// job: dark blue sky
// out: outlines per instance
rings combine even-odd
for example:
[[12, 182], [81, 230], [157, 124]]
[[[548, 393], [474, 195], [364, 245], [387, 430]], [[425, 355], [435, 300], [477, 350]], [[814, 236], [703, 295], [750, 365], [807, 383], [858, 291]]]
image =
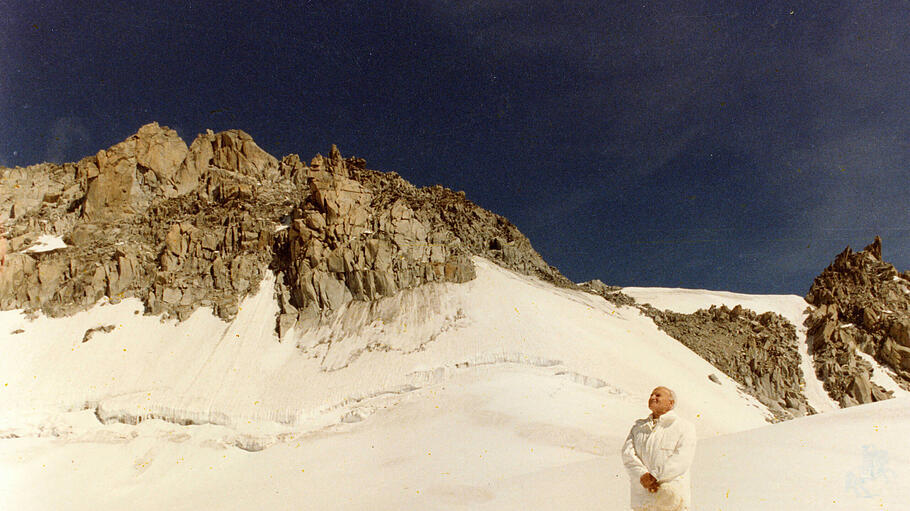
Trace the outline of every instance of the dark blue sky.
[[596, 278], [615, 285], [674, 286], [762, 293], [805, 293], [818, 273], [848, 244], [857, 250], [881, 234], [885, 258], [901, 270], [910, 269], [910, 31], [910, 5], [906, 1], [782, 2], [517, 2], [513, 0], [357, 2], [115, 2], [102, 9], [97, 2], [0, 1], [0, 165], [75, 160], [120, 141], [151, 120], [175, 128], [188, 143], [203, 130], [244, 129], [275, 157], [296, 152], [306, 159], [336, 143], [344, 154], [364, 157], [370, 168], [397, 172], [418, 186], [437, 184], [464, 191], [471, 200], [512, 220], [550, 263], [576, 282]]

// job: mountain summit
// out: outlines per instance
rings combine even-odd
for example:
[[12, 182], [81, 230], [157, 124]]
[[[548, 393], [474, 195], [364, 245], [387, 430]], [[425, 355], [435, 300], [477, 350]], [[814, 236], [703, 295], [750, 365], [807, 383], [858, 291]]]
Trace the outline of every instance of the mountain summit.
[[[0, 278], [0, 309], [40, 310], [52, 315], [68, 315], [106, 298], [113, 302], [132, 296], [143, 301], [146, 313], [171, 315], [185, 320], [198, 306], [211, 307], [223, 320], [236, 316], [239, 300], [255, 291], [267, 270], [276, 273], [280, 311], [276, 327], [282, 335], [300, 322], [309, 324], [352, 301], [369, 301], [429, 282], [465, 282], [475, 277], [471, 255], [481, 255], [513, 270], [568, 287], [573, 284], [545, 262], [513, 224], [467, 200], [464, 194], [436, 186], [418, 189], [394, 173], [369, 170], [362, 158], [344, 158], [334, 145], [326, 157], [318, 154], [306, 165], [295, 153], [278, 160], [259, 147], [249, 135], [239, 130], [201, 134], [188, 146], [173, 130], [151, 122], [120, 143], [74, 163], [33, 165], [25, 168], [0, 169], [0, 218], [10, 245]], [[46, 238], [56, 240], [53, 246], [38, 243]]]

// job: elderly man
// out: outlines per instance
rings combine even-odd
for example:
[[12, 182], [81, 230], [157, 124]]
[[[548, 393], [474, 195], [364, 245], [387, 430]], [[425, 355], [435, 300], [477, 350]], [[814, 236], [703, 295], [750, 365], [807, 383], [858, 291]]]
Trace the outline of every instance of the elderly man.
[[631, 477], [631, 505], [634, 511], [684, 511], [690, 508], [691, 495], [689, 469], [694, 457], [696, 438], [694, 426], [672, 411], [676, 403], [676, 394], [671, 390], [663, 386], [653, 389], [648, 402], [652, 415], [635, 422], [624, 444], [622, 454], [624, 464]]

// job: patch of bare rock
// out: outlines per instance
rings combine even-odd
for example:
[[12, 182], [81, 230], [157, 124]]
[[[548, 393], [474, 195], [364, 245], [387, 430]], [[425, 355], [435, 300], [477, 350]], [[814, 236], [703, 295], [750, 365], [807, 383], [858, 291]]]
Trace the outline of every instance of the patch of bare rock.
[[738, 305], [731, 309], [724, 306], [698, 310], [692, 315], [660, 310], [645, 304], [637, 307], [656, 322], [659, 328], [688, 347], [741, 385], [742, 389], [769, 407], [776, 420], [785, 420], [816, 412], [808, 404], [802, 390], [806, 382], [801, 370], [796, 328], [783, 317], [771, 312], [757, 313]]
[[635, 299], [621, 292], [622, 287], [608, 285], [597, 279], [589, 281], [585, 282], [578, 285], [580, 289], [592, 294], [598, 295], [617, 306], [634, 306], [636, 303]]

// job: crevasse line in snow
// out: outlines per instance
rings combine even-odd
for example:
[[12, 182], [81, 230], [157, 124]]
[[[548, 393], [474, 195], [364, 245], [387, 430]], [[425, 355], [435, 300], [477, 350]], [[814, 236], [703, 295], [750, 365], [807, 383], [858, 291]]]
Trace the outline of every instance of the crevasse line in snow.
[[[121, 423], [135, 426], [144, 421], [156, 419], [184, 426], [208, 424], [230, 427], [235, 427], [247, 423], [270, 422], [294, 428], [305, 424], [312, 425], [315, 417], [323, 417], [317, 424], [334, 423], [333, 417], [345, 417], [349, 412], [350, 407], [378, 397], [400, 395], [443, 382], [459, 370], [479, 366], [502, 365], [513, 365], [548, 368], [563, 364], [558, 360], [516, 352], [505, 352], [482, 353], [468, 359], [427, 370], [414, 371], [405, 376], [405, 384], [359, 392], [345, 397], [335, 403], [310, 410], [288, 408], [264, 410], [258, 413], [227, 413], [211, 408], [196, 409], [162, 404], [144, 404], [129, 399], [121, 404], [102, 401], [90, 401], [85, 403], [83, 409], [91, 410], [102, 424]], [[578, 384], [604, 390], [614, 395], [627, 395], [623, 390], [600, 379], [566, 369], [555, 371], [554, 376], [562, 376]]]

